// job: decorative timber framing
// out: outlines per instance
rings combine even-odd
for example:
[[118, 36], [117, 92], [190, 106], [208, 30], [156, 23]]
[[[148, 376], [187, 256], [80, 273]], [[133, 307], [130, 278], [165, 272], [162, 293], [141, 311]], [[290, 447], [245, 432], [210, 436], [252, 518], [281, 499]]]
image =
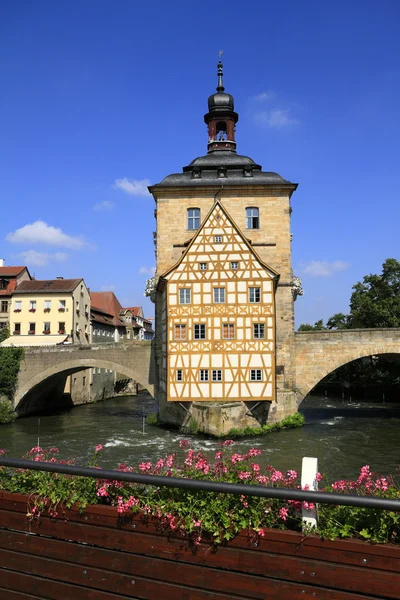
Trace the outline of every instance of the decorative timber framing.
[[162, 325], [163, 345], [163, 362], [166, 371], [162, 383], [165, 387], [168, 401], [186, 402], [195, 401], [271, 401], [275, 399], [275, 291], [279, 276], [274, 270], [263, 262], [221, 202], [217, 200], [181, 256], [178, 262], [160, 277], [158, 291], [163, 295]]

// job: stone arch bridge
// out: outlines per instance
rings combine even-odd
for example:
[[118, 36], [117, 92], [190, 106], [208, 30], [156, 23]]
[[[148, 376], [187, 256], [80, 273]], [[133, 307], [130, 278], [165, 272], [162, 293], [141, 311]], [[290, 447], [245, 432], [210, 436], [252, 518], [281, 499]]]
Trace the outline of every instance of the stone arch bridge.
[[[67, 376], [75, 372], [93, 367], [108, 368], [137, 381], [153, 395], [156, 384], [156, 365], [153, 354], [154, 348], [152, 342], [137, 341], [128, 343], [117, 343], [82, 346], [63, 346], [43, 348], [27, 348], [21, 366], [14, 401], [14, 406], [19, 414], [31, 413], [32, 403], [36, 403], [38, 394], [49, 394], [55, 391], [60, 392]], [[295, 378], [293, 382], [287, 382], [286, 391], [294, 391], [295, 400], [274, 413], [278, 419], [278, 412], [283, 411], [283, 415], [295, 412], [306, 395], [327, 375], [341, 366], [355, 360], [372, 355], [387, 355], [400, 362], [400, 329], [383, 329], [372, 329], [295, 332], [292, 354]]]
[[400, 362], [400, 328], [372, 328], [370, 329], [358, 329], [299, 332], [295, 332], [295, 390], [299, 404], [310, 391], [326, 376], [343, 365], [361, 358], [376, 355], [386, 355], [396, 362]]
[[79, 346], [54, 346], [45, 348], [32, 347], [26, 348], [24, 358], [21, 362], [17, 387], [14, 397], [14, 407], [20, 415], [32, 412], [34, 406], [40, 403], [40, 398], [46, 395], [62, 394], [67, 377], [73, 373], [94, 367], [110, 369], [138, 382], [154, 396], [154, 372], [152, 356], [153, 347], [152, 342], [142, 341], [135, 341], [128, 343], [113, 343]]

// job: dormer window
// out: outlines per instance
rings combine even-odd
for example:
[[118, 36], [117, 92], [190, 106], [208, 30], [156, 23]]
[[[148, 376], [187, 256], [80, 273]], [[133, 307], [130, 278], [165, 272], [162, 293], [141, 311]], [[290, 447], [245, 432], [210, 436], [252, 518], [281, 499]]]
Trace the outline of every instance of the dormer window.
[[201, 170], [199, 169], [193, 169], [192, 174], [192, 178], [195, 179], [200, 179], [201, 177]]
[[187, 229], [190, 230], [195, 230], [199, 229], [200, 225], [200, 209], [198, 208], [190, 208], [188, 209], [187, 210]]
[[243, 171], [244, 177], [251, 177], [253, 176], [253, 172], [252, 167], [248, 166], [247, 166], [245, 167], [244, 168], [244, 173]]
[[0, 279], [0, 289], [4, 290], [7, 289], [8, 283], [8, 281], [4, 279]]
[[225, 167], [218, 167], [217, 174], [218, 178], [226, 178], [227, 176], [227, 171]]

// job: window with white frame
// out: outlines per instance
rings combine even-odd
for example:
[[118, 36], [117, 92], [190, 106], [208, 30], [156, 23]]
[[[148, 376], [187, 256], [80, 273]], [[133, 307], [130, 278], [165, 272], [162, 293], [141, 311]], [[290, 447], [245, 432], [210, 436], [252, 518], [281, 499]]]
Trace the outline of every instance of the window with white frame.
[[18, 300], [16, 300], [14, 304], [14, 311], [21, 311], [22, 307], [22, 301]]
[[50, 310], [51, 308], [51, 300], [44, 300], [44, 309], [46, 310]]
[[247, 207], [246, 210], [246, 228], [249, 229], [259, 229], [259, 209], [256, 207]]
[[176, 374], [176, 381], [181, 382], [183, 381], [183, 370], [181, 369], [177, 369]]
[[213, 293], [214, 291], [214, 303], [224, 303], [225, 301], [225, 288], [214, 288]]
[[250, 372], [250, 381], [262, 381], [262, 370], [260, 369], [251, 369]]
[[260, 303], [261, 299], [261, 291], [259, 287], [250, 287], [248, 291], [249, 291], [249, 302], [252, 303]]
[[189, 288], [180, 288], [179, 291], [179, 304], [190, 304], [191, 302], [191, 289]]
[[253, 335], [254, 339], [265, 339], [265, 323], [253, 323]]
[[194, 339], [206, 339], [206, 325], [204, 324], [195, 324], [194, 327]]
[[209, 373], [208, 369], [200, 369], [199, 375], [199, 379], [201, 382], [205, 382], [209, 381]]
[[65, 310], [66, 306], [66, 300], [59, 300], [59, 302], [58, 309], [61, 310]]
[[233, 270], [237, 270], [239, 266], [239, 263], [236, 261], [232, 261], [231, 264], [231, 269]]
[[212, 380], [213, 382], [217, 382], [222, 381], [222, 370], [218, 369], [216, 370], [212, 370]]
[[222, 334], [223, 339], [235, 339], [235, 324], [231, 323], [223, 323], [223, 327]]
[[14, 323], [14, 332], [12, 332], [16, 335], [20, 335], [21, 333], [21, 323]]
[[190, 230], [195, 230], [199, 229], [200, 225], [200, 209], [198, 208], [190, 208], [188, 209], [187, 210], [187, 229]]
[[174, 339], [179, 341], [187, 339], [187, 335], [186, 324], [175, 324], [174, 329]]
[[46, 333], [50, 333], [50, 329], [51, 325], [50, 322], [44, 322], [43, 327], [43, 332]]
[[37, 305], [36, 301], [32, 301], [32, 299], [29, 303], [29, 310], [31, 311], [35, 311], [36, 309], [36, 305]]
[[200, 262], [199, 265], [199, 270], [203, 270], [201, 271], [207, 270], [208, 267], [207, 262]]

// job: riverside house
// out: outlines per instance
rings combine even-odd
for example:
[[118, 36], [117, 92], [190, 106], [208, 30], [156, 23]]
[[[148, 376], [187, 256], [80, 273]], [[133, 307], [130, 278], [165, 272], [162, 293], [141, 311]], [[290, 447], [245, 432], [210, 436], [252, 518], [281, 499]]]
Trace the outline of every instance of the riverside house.
[[1, 346], [35, 346], [54, 345], [63, 343], [84, 344], [90, 344], [90, 298], [88, 289], [83, 279], [66, 279], [59, 277], [51, 280], [34, 280], [24, 281], [17, 286], [12, 295], [9, 320], [10, 326], [10, 337], [3, 342]]
[[0, 329], [8, 325], [10, 318], [10, 310], [12, 293], [22, 281], [31, 280], [31, 276], [26, 266], [4, 266], [4, 259], [0, 259]]

